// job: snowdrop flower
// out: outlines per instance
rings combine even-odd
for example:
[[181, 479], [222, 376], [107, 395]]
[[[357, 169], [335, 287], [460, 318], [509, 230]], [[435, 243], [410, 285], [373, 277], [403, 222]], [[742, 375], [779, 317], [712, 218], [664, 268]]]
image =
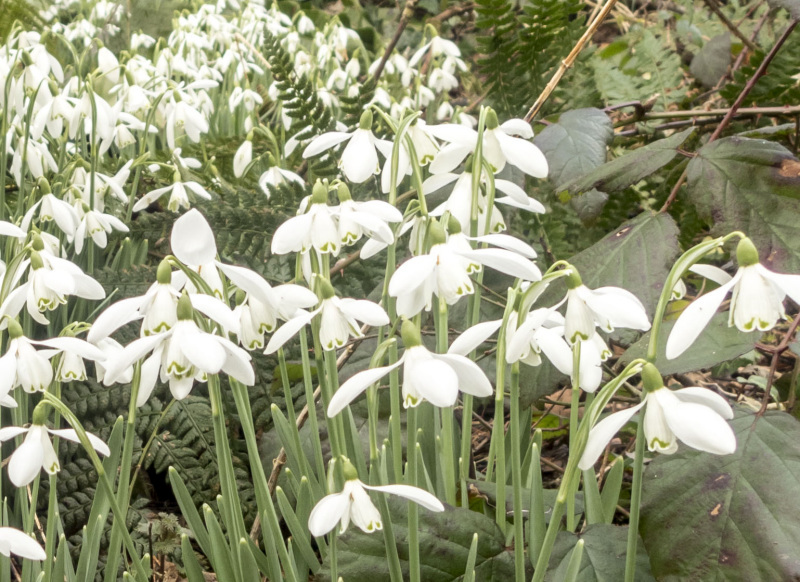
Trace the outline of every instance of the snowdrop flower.
[[189, 181], [185, 182], [181, 181], [180, 173], [176, 171], [173, 177], [174, 181], [172, 185], [156, 189], [146, 194], [140, 198], [133, 207], [133, 212], [138, 212], [144, 210], [153, 203], [168, 193], [170, 193], [170, 198], [166, 207], [172, 212], [176, 212], [181, 208], [190, 209], [190, 204], [187, 189], [197, 196], [206, 200], [211, 200], [211, 196], [202, 185], [195, 181]]
[[595, 333], [596, 326], [600, 326], [604, 331], [611, 332], [617, 327], [621, 327], [645, 331], [651, 328], [644, 306], [632, 293], [617, 287], [606, 287], [590, 290], [584, 285], [577, 271], [571, 266], [572, 272], [565, 278], [568, 289], [565, 300], [567, 304], [565, 320], [565, 335], [567, 342], [573, 345], [578, 339], [589, 340]]
[[[74, 337], [65, 336], [39, 341], [30, 340], [23, 335], [22, 328], [16, 320], [6, 318], [10, 340], [7, 351], [0, 359], [0, 404], [9, 405], [7, 398], [12, 390], [19, 386], [27, 393], [46, 391], [53, 379], [53, 370], [49, 360], [58, 354], [62, 354], [62, 362], [59, 369], [60, 381], [68, 381], [86, 378], [82, 359], [101, 361], [105, 360], [105, 354], [96, 347], [87, 342]], [[41, 346], [49, 349], [37, 351], [34, 346]]]
[[115, 216], [92, 210], [83, 202], [80, 211], [80, 223], [75, 233], [75, 251], [77, 255], [82, 253], [85, 238], [91, 238], [95, 245], [101, 248], [106, 248], [107, 242], [107, 235], [114, 230], [125, 233], [129, 232], [128, 226]]
[[419, 330], [413, 322], [405, 320], [402, 325], [401, 330], [405, 351], [402, 357], [392, 365], [369, 369], [356, 374], [339, 387], [331, 399], [327, 411], [329, 417], [335, 416], [370, 386], [394, 369], [402, 365], [403, 369], [402, 397], [405, 408], [417, 406], [425, 400], [438, 407], [448, 407], [455, 404], [459, 391], [479, 397], [486, 397], [492, 394], [492, 385], [480, 367], [466, 357], [456, 354], [436, 354], [429, 351], [422, 343]]
[[444, 506], [435, 496], [419, 488], [406, 485], [369, 486], [359, 480], [355, 468], [346, 460], [344, 466], [345, 483], [342, 492], [328, 495], [319, 501], [313, 509], [309, 517], [308, 525], [310, 533], [316, 537], [324, 536], [340, 523], [340, 535], [346, 531], [351, 521], [365, 533], [371, 533], [382, 529], [380, 513], [370, 499], [367, 490], [391, 494], [413, 501], [431, 511], [440, 512], [444, 511]]
[[457, 58], [461, 56], [458, 46], [452, 41], [442, 38], [436, 34], [434, 29], [434, 35], [430, 41], [417, 50], [408, 62], [408, 66], [415, 67], [421, 60], [423, 56], [429, 52], [433, 58], [443, 54], [447, 57]]
[[[30, 253], [30, 259], [22, 262], [19, 269], [19, 273], [30, 267], [27, 282], [19, 286], [10, 293], [0, 307], [0, 317], [6, 316], [15, 317], [25, 305], [28, 312], [34, 320], [46, 326], [49, 322], [42, 312], [53, 310], [67, 301], [66, 296], [73, 295], [87, 299], [99, 300], [105, 297], [105, 292], [102, 286], [72, 262], [52, 255], [44, 250], [44, 245], [40, 240], [34, 243], [34, 249]], [[0, 330], [6, 327], [5, 319], [0, 324]]]
[[281, 185], [292, 181], [302, 187], [305, 186], [305, 181], [297, 174], [288, 170], [283, 169], [278, 166], [271, 154], [268, 154], [267, 159], [271, 167], [259, 177], [258, 184], [269, 200], [271, 193], [270, 187], [277, 188]]
[[98, 70], [111, 84], [115, 85], [118, 83], [120, 75], [120, 68], [118, 60], [112, 52], [105, 47], [101, 47], [98, 52]]
[[39, 543], [26, 533], [11, 527], [0, 527], [0, 554], [8, 558], [12, 553], [22, 558], [33, 560], [42, 561], [46, 559], [46, 553]]
[[143, 405], [149, 397], [159, 376], [162, 382], [168, 382], [172, 396], [179, 401], [188, 396], [196, 380], [205, 381], [208, 375], [223, 372], [249, 386], [254, 384], [255, 376], [248, 353], [226, 338], [202, 331], [193, 320], [193, 309], [188, 295], [184, 292], [177, 306], [177, 322], [166, 331], [137, 339], [126, 347], [119, 355], [110, 357], [106, 362], [106, 382], [116, 382], [132, 364], [152, 352], [142, 364], [137, 406]]
[[[435, 221], [430, 224], [428, 233], [431, 238], [432, 245], [429, 253], [410, 258], [396, 270], [389, 283], [389, 295], [397, 298], [397, 313], [406, 317], [414, 316], [423, 309], [430, 310], [432, 303], [432, 294], [444, 298], [449, 305], [456, 303], [460, 297], [474, 293], [474, 287], [469, 275], [479, 270], [484, 265], [516, 278], [532, 281], [541, 280], [541, 273], [534, 263], [517, 253], [503, 249], [473, 249], [460, 236], [448, 241], [441, 225]], [[452, 218], [449, 225], [452, 235], [458, 234], [454, 226], [459, 223]]]
[[[60, 469], [60, 464], [55, 450], [50, 439], [50, 434], [73, 442], [80, 443], [80, 439], [74, 429], [50, 429], [46, 427], [38, 406], [34, 411], [33, 423], [29, 428], [15, 427], [7, 427], [0, 429], [0, 442], [7, 441], [26, 433], [25, 441], [12, 453], [8, 467], [8, 474], [11, 481], [16, 487], [23, 487], [31, 483], [42, 469], [49, 475], [56, 474]], [[111, 455], [108, 447], [101, 439], [90, 433], [86, 433], [90, 442], [97, 453], [106, 456]]]
[[137, 50], [140, 48], [146, 49], [151, 47], [155, 44], [155, 40], [152, 36], [142, 33], [133, 33], [131, 36], [131, 50]]
[[356, 321], [360, 321], [371, 326], [381, 326], [390, 324], [390, 319], [382, 307], [370, 301], [336, 297], [334, 289], [327, 280], [319, 277], [318, 282], [322, 298], [319, 308], [311, 312], [301, 311], [276, 331], [268, 343], [265, 353], [272, 354], [281, 347], [303, 327], [311, 322], [316, 315], [320, 314], [320, 341], [324, 350], [331, 350], [343, 347], [350, 337], [356, 338], [363, 337]]
[[[318, 180], [312, 190], [312, 194], [307, 211], [289, 219], [279, 226], [274, 233], [271, 245], [272, 252], [276, 254], [287, 254], [291, 252], [300, 252], [305, 254], [313, 247], [318, 253], [337, 255], [340, 249], [341, 240], [334, 217], [335, 212], [327, 203], [328, 194], [326, 186]], [[305, 209], [301, 205], [301, 212]]]
[[245, 171], [252, 160], [252, 131], [247, 137], [247, 138], [237, 150], [234, 156], [233, 161], [234, 174], [236, 178], [241, 178], [245, 172]]
[[42, 192], [45, 192], [41, 199], [32, 206], [26, 213], [22, 221], [20, 227], [27, 232], [38, 210], [39, 225], [53, 220], [58, 227], [66, 236], [69, 242], [74, 238], [79, 225], [79, 219], [76, 210], [68, 203], [58, 198], [50, 192], [50, 189], [45, 180], [40, 180], [38, 184]]
[[340, 164], [345, 175], [350, 182], [359, 183], [364, 182], [378, 171], [378, 155], [375, 147], [379, 141], [372, 133], [372, 112], [368, 110], [362, 114], [358, 128], [352, 134], [338, 131], [325, 133], [314, 139], [306, 148], [303, 153], [303, 158], [313, 157], [343, 142], [348, 142], [341, 155]]
[[244, 106], [245, 110], [249, 112], [253, 111], [257, 105], [261, 105], [263, 103], [263, 99], [259, 93], [250, 89], [243, 89], [238, 86], [233, 89], [229, 98], [229, 109], [232, 114], [240, 104]]
[[649, 450], [669, 454], [676, 452], [678, 440], [695, 449], [720, 455], [732, 454], [736, 448], [736, 439], [732, 429], [726, 421], [733, 418], [732, 408], [722, 397], [704, 388], [692, 387], [673, 391], [666, 388], [655, 366], [646, 363], [642, 371], [643, 384], [645, 395], [643, 402], [631, 408], [611, 414], [594, 426], [590, 432], [586, 448], [579, 462], [579, 467], [584, 470], [591, 468], [610, 440], [632, 417], [639, 410], [644, 407], [644, 431]]
[[[106, 337], [97, 341], [95, 345], [106, 355], [104, 359], [108, 359], [112, 356], [117, 356], [124, 349], [122, 345], [111, 337]], [[109, 386], [114, 382], [106, 382], [106, 370], [102, 360], [95, 361], [96, 374], [98, 382], [103, 382], [104, 385]], [[132, 381], [134, 370], [131, 364], [118, 378], [118, 382], [122, 384], [126, 384]]]
[[[529, 124], [522, 119], [513, 119], [499, 125], [495, 111], [490, 110], [486, 117], [486, 124], [483, 137], [483, 157], [493, 167], [495, 172], [500, 172], [507, 162], [517, 167], [525, 173], [538, 178], [546, 178], [548, 174], [548, 166], [546, 158], [539, 148], [527, 140], [534, 135]], [[443, 147], [430, 165], [431, 172], [435, 174], [450, 172], [460, 164], [466, 156], [474, 151], [478, 135], [476, 131], [465, 126], [457, 124], [443, 124], [428, 127], [428, 132], [436, 138], [449, 142], [447, 146]]]
[[351, 199], [349, 188], [342, 182], [338, 186], [338, 197], [340, 202], [338, 217], [338, 232], [343, 245], [352, 245], [361, 239], [364, 234], [384, 244], [388, 245], [394, 242], [394, 233], [387, 223], [398, 223], [403, 221], [402, 213], [396, 208], [387, 202], [376, 200], [357, 202]]
[[671, 332], [666, 345], [666, 354], [669, 359], [676, 358], [689, 348], [710, 321], [726, 296], [731, 293], [729, 325], [735, 325], [742, 332], [761, 331], [772, 329], [778, 320], [786, 318], [783, 302], [787, 294], [795, 303], [800, 303], [800, 276], [775, 273], [760, 264], [757, 250], [749, 238], [742, 238], [738, 244], [736, 253], [739, 269], [732, 278], [721, 270], [706, 265], [702, 275], [720, 283], [720, 287], [693, 301], [681, 314]]

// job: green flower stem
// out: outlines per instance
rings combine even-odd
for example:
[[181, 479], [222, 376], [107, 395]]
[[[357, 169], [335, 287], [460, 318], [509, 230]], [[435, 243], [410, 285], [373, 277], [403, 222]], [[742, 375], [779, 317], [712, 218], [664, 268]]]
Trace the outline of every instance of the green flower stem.
[[637, 359], [632, 362], [614, 379], [601, 388], [596, 394], [595, 399], [585, 413], [575, 437], [574, 446], [570, 446], [570, 453], [562, 480], [557, 495], [550, 521], [536, 563], [533, 582], [543, 582], [564, 511], [568, 496], [580, 475], [578, 462], [588, 441], [589, 432], [599, 418], [604, 408], [624, 382], [641, 370], [644, 360]]
[[[421, 454], [417, 444], [417, 408], [415, 407], [407, 410], [407, 436], [408, 440], [407, 451], [407, 485], [417, 486], [419, 478], [417, 468], [417, 457]], [[409, 574], [411, 582], [420, 582], [420, 562], [418, 536], [418, 509], [416, 503], [410, 503], [408, 509], [408, 530], [409, 552]]]
[[220, 483], [224, 509], [230, 522], [225, 525], [229, 528], [229, 536], [235, 540], [247, 537], [248, 533], [245, 527], [241, 506], [238, 502], [238, 492], [235, 479], [229, 441], [226, 426], [219, 376], [212, 373], [208, 378], [208, 388], [211, 407], [215, 441], [215, 447], [220, 477]]
[[509, 427], [511, 443], [511, 473], [513, 494], [514, 537], [516, 550], [514, 554], [515, 562], [515, 580], [524, 580], [525, 561], [524, 542], [524, 527], [522, 497], [522, 482], [521, 441], [520, 410], [519, 406], [520, 390], [519, 382], [520, 378], [519, 362], [515, 362], [511, 367], [510, 384], [510, 414]]
[[397, 544], [387, 500], [385, 495], [380, 495], [379, 500], [379, 508], [382, 516], [384, 540], [387, 550], [387, 554], [390, 577], [391, 582], [403, 582], [402, 570], [397, 549]]
[[[314, 346], [314, 355], [318, 379], [321, 389], [321, 401], [323, 406], [323, 410], [327, 410], [329, 404], [332, 397], [333, 393], [329, 380], [329, 374], [326, 373], [326, 366], [322, 346], [319, 339], [320, 333], [320, 324], [316, 317], [311, 323], [312, 329], [312, 339]], [[346, 456], [344, 445], [344, 437], [339, 420], [339, 414], [336, 417], [327, 419], [328, 437], [330, 441], [332, 454], [335, 459], [341, 456]], [[311, 416], [311, 408], [309, 405], [309, 416]]]
[[[338, 369], [336, 363], [335, 351], [327, 351], [323, 353], [323, 358], [325, 366], [324, 372], [327, 391], [322, 390], [324, 410], [327, 410], [331, 398], [338, 387]], [[345, 413], [343, 412], [332, 418], [328, 418], [328, 424], [329, 434], [335, 433], [339, 449], [334, 454], [342, 455], [352, 459], [355, 464], [356, 458], [349, 453], [347, 445], [348, 443], [347, 433], [344, 426]], [[318, 336], [314, 338], [315, 347], [319, 343]], [[359, 442], [357, 446], [361, 446]]]
[[645, 441], [643, 425], [643, 413], [640, 411], [636, 435], [635, 452], [631, 498], [629, 525], [627, 543], [625, 573], [625, 582], [633, 582], [635, 577], [636, 562], [638, 539], [638, 533], [641, 499]]
[[[402, 475], [402, 462], [403, 454], [401, 416], [401, 393], [399, 379], [399, 370], [395, 369], [390, 372], [389, 380], [390, 392], [390, 435], [392, 446], [392, 463], [395, 481], [399, 481]], [[397, 362], [398, 358], [398, 350], [396, 342], [389, 347], [389, 364], [393, 364]]]
[[[446, 503], [455, 504], [456, 494], [456, 479], [453, 407], [440, 408], [441, 418], [441, 429], [440, 434], [443, 456], [443, 472], [445, 496]], [[449, 346], [448, 327], [448, 307], [444, 297], [439, 297], [436, 319], [436, 330], [437, 352], [445, 355]]]
[[[120, 470], [117, 488], [117, 502], [120, 508], [124, 513], [123, 524], [126, 519], [130, 501], [129, 490], [135, 432], [135, 425], [137, 409], [136, 402], [137, 402], [141, 376], [141, 362], [138, 362], [134, 369], [134, 375], [132, 380], [128, 414], [126, 421], [125, 434], [122, 455], [120, 462]], [[120, 553], [120, 548], [122, 540], [117, 530], [113, 530], [110, 537], [106, 570], [108, 574], [105, 579], [110, 580], [116, 575]]]
[[[570, 431], [569, 446], [571, 452], [575, 446], [577, 433], [579, 426], [580, 388], [580, 365], [581, 343], [582, 340], [578, 339], [572, 347], [573, 359], [572, 388], [571, 395], [570, 418]], [[567, 499], [567, 527], [568, 531], [574, 531], [577, 525], [575, 511], [575, 495], [577, 487], [569, 491], [569, 495]]]
[[506, 365], [504, 351], [501, 347], [504, 343], [502, 327], [498, 341], [496, 372], [495, 412], [490, 443], [494, 446], [496, 473], [495, 477], [496, 489], [496, 522], [501, 531], [506, 534], [506, 499], [505, 491], [506, 479], [505, 446], [505, 419], [504, 398]]
[[[284, 575], [287, 580], [296, 582], [296, 578], [283, 537], [275, 534], [280, 532], [279, 520], [271, 497], [265, 471], [261, 461], [261, 457], [256, 438], [252, 412], [246, 386], [233, 378], [229, 378], [229, 383], [239, 415], [241, 426], [245, 439], [259, 514], [267, 518], [267, 528], [262, 528], [262, 534], [267, 535], [272, 535], [272, 543], [276, 547], [279, 559], [284, 566]], [[276, 569], [276, 573], [280, 571]]]
[[[477, 138], [472, 161], [473, 166], [471, 188], [472, 186], [472, 203], [470, 217], [470, 236], [474, 237], [478, 235], [479, 203], [481, 175], [483, 168], [483, 139], [488, 109], [482, 106], [479, 116], [477, 131]], [[490, 208], [488, 213], [491, 214]]]
[[334, 527], [330, 534], [329, 548], [330, 564], [331, 581], [338, 581], [338, 563], [337, 546], [338, 528]]
[[60, 514], [58, 510], [57, 491], [57, 475], [49, 475], [49, 487], [45, 551], [46, 549], [46, 559], [44, 563], [44, 580], [51, 580], [54, 557], [57, 549], [56, 528], [57, 522], [60, 523]]
[[291, 390], [291, 386], [288, 373], [284, 351], [282, 347], [277, 350], [277, 354], [279, 367], [286, 406], [287, 418], [291, 426], [296, 426], [296, 417]]
[[324, 483], [326, 474], [324, 461], [322, 455], [322, 450], [319, 427], [317, 418], [313, 384], [307, 337], [305, 327], [299, 333], [303, 379], [305, 392], [306, 404], [308, 408], [308, 418], [309, 428], [313, 439], [314, 463], [318, 482]]
[[99, 481], [109, 499], [114, 516], [113, 528], [119, 531], [134, 568], [137, 582], [148, 582], [149, 578], [144, 568], [126, 526], [126, 514], [123, 514], [115, 496], [113, 487], [94, 448], [93, 448], [83, 427], [71, 410], [59, 399], [46, 391], [43, 395], [43, 399], [52, 405], [67, 421], [76, 432], [80, 441], [88, 455], [98, 476]]
[[653, 320], [646, 358], [648, 362], [655, 363], [657, 358], [660, 331], [667, 306], [672, 296], [672, 292], [675, 286], [688, 270], [693, 265], [707, 255], [721, 247], [730, 240], [734, 238], [745, 238], [744, 232], [734, 231], [725, 236], [701, 243], [685, 252], [674, 264], [668, 275], [657, 305]]

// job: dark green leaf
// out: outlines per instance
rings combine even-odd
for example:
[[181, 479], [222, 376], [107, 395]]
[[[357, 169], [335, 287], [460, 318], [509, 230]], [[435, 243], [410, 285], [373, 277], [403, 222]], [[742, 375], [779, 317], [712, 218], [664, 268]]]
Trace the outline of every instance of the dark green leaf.
[[[679, 251], [677, 225], [669, 215], [646, 212], [634, 218], [587, 249], [568, 260], [578, 268], [584, 284], [591, 288], [606, 286], [616, 286], [624, 288], [636, 295], [643, 303], [649, 316], [653, 314], [665, 280]], [[521, 370], [521, 406], [527, 406], [539, 398], [552, 393], [563, 376], [546, 360], [534, 369], [524, 365]], [[560, 281], [553, 284], [537, 302], [537, 306], [552, 305], [565, 296], [566, 288]]]
[[[596, 524], [587, 527], [580, 536], [569, 532], [560, 532], [556, 541], [545, 580], [549, 582], [558, 582], [565, 579], [565, 575], [573, 549], [579, 538], [584, 541], [584, 550], [580, 568], [576, 582], [618, 582], [624, 579], [628, 528], [606, 524]], [[648, 557], [640, 540], [638, 546], [635, 581], [640, 582], [649, 582], [654, 580], [651, 573]]]
[[[476, 489], [480, 494], [485, 496], [491, 505], [496, 506], [497, 484], [489, 482], [476, 480], [469, 480], [468, 483]], [[558, 490], [554, 489], [543, 489], [543, 502], [546, 522], [548, 522], [552, 513], [552, 509], [555, 504]], [[509, 514], [513, 511], [513, 488], [510, 486], [506, 486], [506, 509]], [[531, 495], [530, 490], [526, 488], [522, 488], [522, 507], [524, 511], [528, 511], [530, 507], [530, 499]], [[584, 509], [583, 496], [582, 492], [576, 493], [575, 511], [576, 515], [583, 513]]]
[[571, 180], [562, 186], [562, 190], [566, 190], [573, 194], [578, 194], [595, 188], [605, 192], [615, 192], [626, 188], [636, 183], [655, 172], [673, 160], [677, 153], [677, 148], [694, 132], [694, 128], [690, 128], [681, 132], [643, 147], [603, 165], [583, 176]]
[[[478, 534], [478, 549], [475, 570], [475, 581], [514, 580], [513, 554], [505, 547], [504, 537], [492, 518], [468, 509], [447, 506], [443, 513], [435, 513], [419, 508], [419, 534], [421, 577], [425, 582], [449, 582], [463, 577], [474, 533]], [[352, 526], [338, 541], [338, 575], [349, 582], [371, 582], [390, 579], [383, 536], [376, 534], [366, 534]], [[405, 580], [408, 579], [408, 551], [407, 502], [390, 499], [393, 528]], [[330, 579], [330, 564], [326, 562], [318, 578], [325, 580]]]
[[682, 447], [676, 455], [659, 457], [648, 465], [644, 479], [642, 516], [640, 530], [649, 554], [654, 575], [665, 581], [691, 580], [695, 582], [729, 580], [800, 580], [800, 504], [796, 503], [800, 495], [800, 423], [788, 414], [781, 412], [767, 412], [762, 418], [748, 412], [738, 414], [731, 424], [737, 435], [738, 449], [733, 455], [715, 456]]
[[549, 178], [557, 188], [570, 180], [585, 174], [606, 162], [607, 146], [613, 138], [613, 126], [607, 114], [595, 107], [564, 112], [559, 118], [558, 122], [548, 126], [534, 138], [534, 142], [546, 156], [549, 167]]
[[722, 234], [741, 229], [753, 240], [763, 261], [777, 270], [797, 272], [800, 268], [800, 230], [797, 218], [800, 213], [800, 162], [784, 147], [775, 143], [738, 137], [729, 137], [714, 142], [702, 148], [688, 166], [687, 194], [702, 217], [713, 224], [712, 233]]
[[731, 61], [731, 41], [729, 33], [724, 33], [713, 38], [705, 44], [692, 60], [690, 67], [691, 74], [706, 88], [713, 88], [726, 73]]
[[[729, 314], [726, 312], [715, 315], [690, 349], [677, 358], [670, 360], [666, 359], [665, 348], [667, 339], [674, 325], [674, 321], [666, 322], [660, 331], [658, 355], [655, 364], [662, 374], [668, 375], [710, 368], [722, 362], [731, 360], [754, 349], [756, 343], [762, 334], [758, 332], [744, 333], [733, 327], [728, 326]], [[651, 333], [649, 331], [627, 350], [621, 360], [625, 365], [636, 358], [645, 358]]]

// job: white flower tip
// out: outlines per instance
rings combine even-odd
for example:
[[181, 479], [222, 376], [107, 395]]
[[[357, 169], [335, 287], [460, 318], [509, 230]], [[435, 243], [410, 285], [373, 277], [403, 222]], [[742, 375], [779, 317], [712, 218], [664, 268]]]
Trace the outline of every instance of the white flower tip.
[[217, 251], [212, 229], [201, 213], [195, 209], [191, 209], [175, 221], [171, 237], [171, 245], [174, 255], [184, 264], [196, 266], [208, 264], [214, 261]]

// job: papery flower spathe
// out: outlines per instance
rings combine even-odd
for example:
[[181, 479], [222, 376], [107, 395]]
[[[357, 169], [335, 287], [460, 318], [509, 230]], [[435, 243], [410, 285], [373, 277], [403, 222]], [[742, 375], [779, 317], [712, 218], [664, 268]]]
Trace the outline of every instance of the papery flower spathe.
[[308, 525], [310, 533], [317, 537], [324, 536], [340, 523], [340, 535], [346, 531], [351, 521], [365, 533], [371, 533], [382, 529], [382, 525], [380, 513], [372, 502], [367, 492], [369, 490], [396, 495], [414, 502], [431, 511], [438, 512], [444, 511], [444, 505], [433, 495], [417, 487], [401, 485], [369, 486], [358, 479], [355, 470], [349, 462], [345, 462], [345, 483], [341, 492], [328, 495], [319, 501], [313, 509], [309, 517]]
[[729, 323], [744, 332], [772, 330], [778, 320], [786, 318], [783, 302], [787, 295], [796, 303], [800, 304], [800, 275], [793, 275], [774, 273], [759, 263], [758, 251], [749, 238], [742, 238], [737, 247], [737, 261], [740, 267], [732, 278], [720, 269], [705, 265], [699, 273], [719, 283], [720, 287], [693, 301], [681, 314], [671, 332], [666, 345], [666, 356], [670, 359], [676, 358], [691, 346], [712, 318], [728, 293], [731, 293]]
[[[80, 443], [80, 439], [74, 429], [64, 429], [56, 430], [47, 428], [43, 423], [37, 423], [35, 410], [33, 423], [29, 428], [15, 427], [7, 427], [0, 429], [0, 442], [4, 442], [26, 433], [24, 443], [12, 453], [8, 466], [8, 474], [11, 481], [16, 487], [23, 487], [32, 482], [42, 469], [51, 476], [60, 470], [60, 464], [55, 450], [50, 439], [50, 434], [73, 442]], [[95, 451], [104, 456], [108, 456], [110, 451], [107, 445], [100, 439], [91, 433], [86, 434]]]
[[490, 396], [493, 391], [491, 383], [477, 364], [465, 357], [454, 353], [438, 354], [430, 352], [422, 343], [419, 330], [412, 321], [404, 320], [401, 330], [405, 351], [396, 363], [388, 366], [368, 369], [356, 374], [340, 386], [331, 399], [327, 411], [329, 417], [335, 416], [370, 386], [401, 365], [403, 366], [402, 393], [404, 408], [416, 407], [425, 400], [438, 407], [447, 407], [455, 404], [459, 391], [478, 397]]
[[0, 554], [8, 558], [12, 553], [22, 558], [31, 560], [42, 561], [46, 559], [46, 553], [39, 543], [26, 533], [11, 527], [0, 527]]
[[725, 399], [707, 389], [696, 387], [685, 388], [673, 391], [665, 387], [657, 369], [651, 364], [646, 364], [642, 370], [645, 398], [640, 404], [625, 410], [611, 414], [594, 426], [590, 432], [587, 444], [579, 463], [581, 470], [591, 468], [610, 440], [641, 408], [645, 408], [643, 426], [648, 449], [666, 454], [672, 454], [678, 450], [678, 440], [695, 449], [719, 455], [732, 454], [736, 449], [736, 436], [727, 421], [733, 418], [733, 411]]
[[366, 181], [369, 177], [377, 173], [379, 160], [376, 145], [379, 140], [372, 134], [372, 112], [368, 110], [362, 114], [358, 129], [351, 133], [335, 131], [323, 134], [314, 139], [306, 148], [303, 153], [303, 158], [313, 157], [343, 142], [348, 142], [340, 157], [340, 164], [345, 176], [352, 182], [359, 183]]

